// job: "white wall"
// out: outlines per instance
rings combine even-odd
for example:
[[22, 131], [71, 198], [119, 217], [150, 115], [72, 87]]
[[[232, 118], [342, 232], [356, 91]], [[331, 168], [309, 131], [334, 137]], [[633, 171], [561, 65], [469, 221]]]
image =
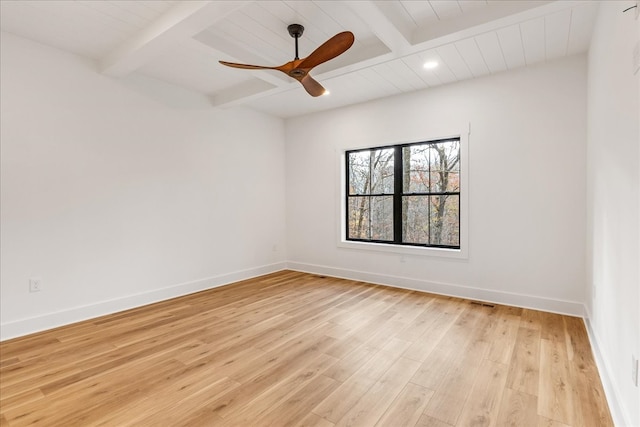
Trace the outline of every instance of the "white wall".
[[[286, 124], [287, 242], [289, 265], [296, 269], [500, 302], [582, 315], [585, 277], [585, 219], [586, 57], [578, 56], [556, 62], [363, 104], [288, 120]], [[468, 260], [455, 260], [423, 256], [405, 256], [340, 248], [338, 242], [340, 188], [338, 182], [340, 174], [339, 153], [346, 149], [395, 143], [455, 133], [468, 122], [472, 123], [469, 144], [470, 175], [469, 254]]]
[[588, 92], [588, 150], [587, 185], [588, 189], [587, 304], [592, 335], [595, 336], [594, 346], [601, 357], [601, 372], [608, 381], [608, 391], [619, 405], [624, 420], [618, 419], [619, 425], [640, 426], [640, 391], [631, 382], [631, 354], [640, 357], [640, 274], [640, 249], [639, 244], [640, 228], [640, 131], [639, 126], [640, 74], [632, 75], [632, 53], [634, 45], [640, 38], [640, 22], [634, 19], [634, 10], [623, 15], [622, 10], [635, 2], [627, 2], [603, 3], [600, 7], [589, 53]]
[[[248, 110], [211, 111], [168, 108], [95, 71], [94, 63], [2, 32], [1, 43], [1, 267], [0, 306], [2, 339], [280, 269], [285, 259], [284, 160], [284, 121]], [[28, 293], [29, 277], [42, 277], [43, 292]]]

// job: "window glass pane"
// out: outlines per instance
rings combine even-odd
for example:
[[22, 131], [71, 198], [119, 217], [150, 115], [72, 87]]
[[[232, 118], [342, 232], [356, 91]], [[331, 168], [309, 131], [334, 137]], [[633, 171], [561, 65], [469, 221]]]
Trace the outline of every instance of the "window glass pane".
[[403, 191], [406, 193], [414, 193], [429, 192], [429, 144], [422, 144], [420, 145], [414, 145], [403, 148]]
[[459, 246], [459, 195], [443, 195], [439, 196], [430, 196], [430, 239], [429, 243], [433, 245], [440, 245]]
[[375, 197], [371, 196], [371, 240], [378, 240], [393, 241], [393, 196], [379, 196]]
[[430, 150], [431, 192], [452, 192], [459, 191], [459, 170], [460, 166], [459, 155], [459, 141], [448, 141], [443, 143], [431, 144]]
[[370, 208], [369, 197], [348, 197], [348, 238], [353, 239], [370, 239]]
[[370, 151], [352, 152], [348, 154], [349, 174], [349, 194], [369, 194], [370, 182]]
[[407, 243], [422, 244], [429, 244], [429, 196], [405, 196], [403, 199], [403, 214], [402, 218], [403, 228], [403, 242]]
[[394, 149], [380, 149], [372, 151], [371, 156], [372, 179], [371, 194], [391, 194], [394, 190]]
[[431, 191], [435, 193], [440, 192], [459, 192], [459, 172], [437, 171], [432, 171], [430, 175], [431, 177]]

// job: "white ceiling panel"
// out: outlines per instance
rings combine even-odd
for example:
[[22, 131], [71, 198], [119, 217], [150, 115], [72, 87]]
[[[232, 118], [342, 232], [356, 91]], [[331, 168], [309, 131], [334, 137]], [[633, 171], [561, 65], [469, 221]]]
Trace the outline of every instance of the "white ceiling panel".
[[473, 76], [477, 77], [489, 74], [491, 73], [484, 59], [476, 41], [475, 38], [471, 38], [459, 41], [454, 44], [469, 68]]
[[520, 29], [526, 64], [530, 65], [545, 61], [546, 57], [545, 20], [544, 16], [524, 22], [520, 24]]
[[454, 44], [447, 44], [436, 49], [440, 57], [452, 72], [457, 80], [462, 80], [474, 77], [469, 68]]
[[77, 25], [82, 26], [99, 24], [101, 28], [108, 29], [122, 33], [126, 33], [136, 29], [142, 28], [148, 21], [140, 20], [136, 23], [128, 22], [119, 9], [114, 10], [114, 5], [107, 3], [95, 2], [83, 0], [78, 3], [83, 7], [79, 8], [72, 3], [63, 1], [47, 2], [49, 12], [55, 14], [64, 13], [66, 18], [73, 26]]
[[[46, 41], [49, 45], [87, 57], [96, 58], [107, 51], [110, 46], [123, 40], [126, 36], [126, 31], [115, 25], [108, 25], [104, 23], [104, 16], [99, 13], [93, 21], [96, 26], [92, 28], [91, 19], [83, 17], [92, 11], [74, 10], [73, 14], [66, 14], [69, 5], [64, 2], [47, 2], [46, 7], [40, 7], [33, 2], [12, 3], [0, 2], [0, 18], [3, 31], [11, 32], [38, 41]], [[91, 39], [77, 37], [78, 34], [85, 34], [93, 32]]]
[[254, 35], [260, 38], [264, 37], [265, 41], [276, 47], [279, 47], [284, 53], [288, 54], [287, 57], [292, 55], [294, 42], [286, 29], [287, 24], [263, 8], [262, 4], [256, 2], [242, 9], [238, 14], [237, 20], [233, 21], [246, 32], [248, 27]]
[[500, 43], [496, 32], [491, 32], [474, 37], [487, 66], [492, 74], [503, 71], [507, 69], [506, 64]]
[[430, 23], [438, 20], [438, 17], [430, 3], [427, 1], [417, 1], [405, 0], [401, 2], [402, 7], [406, 10], [407, 14], [416, 26], [426, 25]]
[[438, 79], [441, 84], [445, 84], [457, 81], [455, 74], [451, 70], [447, 63], [441, 58], [436, 49], [432, 49], [421, 53], [419, 55], [422, 59], [423, 64], [430, 61], [436, 61], [439, 65], [432, 69], [424, 69], [425, 74], [434, 74]]
[[526, 64], [523, 45], [522, 42], [522, 38], [519, 25], [513, 25], [497, 30], [497, 34], [501, 49], [508, 69], [513, 69], [525, 66]]
[[125, 1], [113, 1], [25, 0], [17, 1], [1, 0], [0, 5], [0, 26], [2, 30], [53, 46], [92, 59], [98, 59], [122, 42], [155, 20], [174, 5], [176, 1], [135, 2]]
[[457, 1], [449, 0], [431, 0], [429, 2], [439, 20], [449, 20], [458, 16], [462, 15], [462, 10], [460, 6]]
[[406, 62], [401, 59], [397, 59], [387, 63], [388, 67], [396, 73], [396, 78], [403, 81], [407, 85], [411, 87], [415, 90], [423, 89], [429, 86], [421, 79], [416, 70], [408, 66]]
[[314, 2], [308, 1], [286, 1], [287, 5], [291, 8], [295, 10], [298, 15], [307, 23], [313, 23], [313, 27], [317, 29], [319, 35], [325, 40], [342, 31], [341, 26]]
[[383, 96], [387, 96], [397, 94], [401, 92], [401, 89], [394, 83], [386, 79], [373, 67], [369, 67], [358, 71], [357, 73], [359, 77], [368, 82], [368, 86], [374, 87], [377, 92], [383, 94]]
[[290, 90], [278, 93], [269, 98], [260, 98], [251, 103], [251, 107], [267, 113], [273, 114], [273, 103], [277, 104], [279, 114], [284, 117], [308, 114], [313, 112], [327, 110], [351, 104], [359, 102], [364, 102], [375, 99], [381, 96], [389, 96], [388, 90], [372, 86], [367, 79], [363, 78], [356, 72], [321, 81], [323, 85], [330, 89], [331, 95], [311, 98], [300, 88]]
[[[528, 1], [490, 0], [275, 0], [269, 1], [239, 0], [192, 1], [68, 0], [0, 0], [0, 29], [97, 61], [96, 71], [117, 77], [140, 76], [148, 79], [145, 90], [152, 90], [151, 80], [189, 91], [211, 101], [211, 108], [243, 104], [281, 117], [289, 117], [455, 82], [527, 66], [587, 51], [599, 3], [589, 0]], [[352, 31], [355, 36], [354, 45], [344, 53], [312, 70], [311, 75], [332, 92], [329, 96], [313, 98], [294, 80], [279, 71], [242, 70], [221, 66], [217, 60], [275, 66], [291, 61], [295, 53], [295, 40], [287, 33], [287, 24], [300, 23], [306, 28], [299, 42], [299, 57], [305, 57], [339, 31]], [[428, 60], [436, 60], [441, 65], [429, 71], [422, 66]], [[130, 78], [126, 84], [144, 81], [140, 78]]]
[[476, 13], [487, 6], [487, 2], [484, 0], [457, 0], [463, 13]]
[[[321, 100], [323, 109], [333, 108], [340, 106], [351, 104], [353, 99], [357, 99], [359, 103], [376, 98], [378, 94], [377, 90], [371, 90], [371, 86], [368, 80], [364, 79], [356, 72], [330, 79], [322, 83], [330, 88], [331, 93]], [[312, 110], [316, 105], [311, 98], [306, 107]]]
[[[127, 26], [131, 26], [137, 28], [141, 28], [150, 21], [148, 19], [131, 10], [130, 5], [128, 5], [124, 2], [106, 1], [92, 1], [94, 2], [85, 1], [84, 5], [99, 12], [99, 13], [112, 19], [120, 22]], [[135, 4], [135, 2], [131, 2], [130, 3]]]
[[[282, 30], [287, 36], [286, 26], [290, 24], [297, 23], [302, 24], [305, 28], [301, 43], [305, 43], [311, 46], [318, 46], [329, 38], [328, 32], [325, 32], [323, 28], [318, 23], [309, 20], [304, 17], [304, 10], [294, 2], [267, 1], [261, 2], [261, 6], [266, 10], [275, 16], [279, 17], [284, 23]], [[247, 30], [251, 32], [252, 28]], [[310, 48], [309, 53], [313, 50]], [[290, 38], [292, 42], [294, 38]]]
[[379, 43], [379, 39], [376, 38], [370, 26], [365, 22], [364, 18], [358, 15], [350, 8], [346, 2], [337, 0], [333, 1], [332, 0], [315, 2], [315, 4], [334, 20], [342, 30], [348, 29], [355, 34], [356, 43], [363, 45], [365, 47]]
[[578, 4], [571, 9], [571, 14], [569, 38], [567, 51], [567, 55], [572, 55], [587, 51], [591, 39], [591, 35], [594, 25], [596, 17], [597, 9], [590, 4]]
[[221, 54], [202, 44], [190, 39], [157, 57], [139, 69], [138, 72], [157, 79], [208, 95], [210, 95], [227, 87], [234, 86], [255, 78], [253, 72], [239, 73], [233, 69], [220, 65], [217, 59]]
[[416, 89], [409, 81], [403, 79], [394, 69], [389, 66], [389, 63], [381, 63], [372, 67], [371, 69], [381, 76], [384, 79], [395, 87], [396, 87], [398, 91], [405, 92], [412, 91]]
[[438, 76], [431, 71], [433, 70], [428, 70], [423, 67], [424, 61], [421, 54], [415, 54], [410, 56], [402, 58], [402, 60], [410, 69], [414, 70], [416, 74], [424, 83], [426, 87], [431, 87], [440, 85], [442, 83]]
[[[212, 32], [222, 38], [227, 38], [243, 46], [248, 50], [256, 53], [265, 58], [272, 59], [272, 63], [263, 65], [279, 65], [292, 59], [294, 55], [293, 52], [293, 39], [288, 43], [283, 39], [278, 38], [274, 33], [262, 26], [258, 26], [249, 32], [245, 29], [252, 24], [252, 19], [241, 13], [237, 13], [232, 20], [222, 22]], [[286, 27], [282, 30], [286, 33]]]
[[383, 0], [375, 3], [376, 7], [380, 9], [393, 25], [402, 33], [409, 33], [415, 31], [418, 27], [416, 20], [406, 8], [401, 1], [395, 1]]
[[[141, 0], [135, 2], [137, 6], [143, 7], [147, 9], [150, 9], [154, 11], [158, 14], [161, 14], [166, 11], [168, 5], [175, 3], [174, 1], [156, 0]], [[132, 3], [131, 1], [125, 0], [120, 3]], [[96, 1], [94, 0], [76, 0], [79, 1]], [[155, 19], [149, 15], [150, 20]]]
[[546, 56], [546, 60], [549, 60], [565, 56], [567, 52], [568, 46], [570, 27], [571, 13], [571, 9], [568, 9], [545, 16], [545, 41], [546, 45], [545, 50]]

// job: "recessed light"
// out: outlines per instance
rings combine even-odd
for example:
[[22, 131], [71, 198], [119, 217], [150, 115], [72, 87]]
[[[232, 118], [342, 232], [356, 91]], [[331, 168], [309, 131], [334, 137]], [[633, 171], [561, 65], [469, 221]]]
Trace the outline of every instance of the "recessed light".
[[426, 69], [431, 69], [435, 68], [439, 65], [437, 61], [428, 61], [424, 63], [423, 67]]

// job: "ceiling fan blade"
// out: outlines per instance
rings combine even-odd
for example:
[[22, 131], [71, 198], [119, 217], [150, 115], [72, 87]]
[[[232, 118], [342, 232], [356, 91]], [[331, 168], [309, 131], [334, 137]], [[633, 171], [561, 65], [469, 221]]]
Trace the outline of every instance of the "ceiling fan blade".
[[354, 42], [354, 34], [348, 31], [345, 31], [337, 34], [324, 43], [315, 50], [299, 64], [299, 68], [310, 70], [312, 68], [336, 57], [343, 53], [351, 47]]
[[245, 64], [235, 63], [223, 61], [219, 61], [220, 64], [230, 67], [244, 69], [273, 69], [277, 67], [264, 66]]
[[305, 89], [311, 96], [315, 97], [323, 95], [326, 91], [324, 87], [318, 82], [309, 75], [307, 74], [299, 80]]
[[279, 66], [264, 66], [235, 63], [224, 61], [218, 61], [223, 65], [230, 67], [242, 69], [265, 70], [277, 70], [299, 81], [305, 89], [311, 96], [316, 97], [320, 96], [326, 93], [325, 88], [318, 82], [309, 75], [310, 70], [316, 66], [332, 59], [343, 53], [353, 45], [355, 39], [353, 33], [347, 31], [339, 33], [332, 37], [316, 49], [307, 57], [302, 59], [298, 59], [298, 39], [305, 28], [297, 24], [293, 24], [288, 27], [290, 35], [296, 39], [296, 59]]

